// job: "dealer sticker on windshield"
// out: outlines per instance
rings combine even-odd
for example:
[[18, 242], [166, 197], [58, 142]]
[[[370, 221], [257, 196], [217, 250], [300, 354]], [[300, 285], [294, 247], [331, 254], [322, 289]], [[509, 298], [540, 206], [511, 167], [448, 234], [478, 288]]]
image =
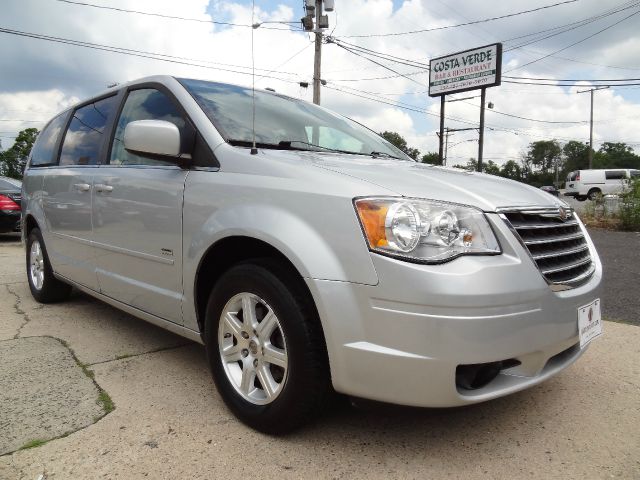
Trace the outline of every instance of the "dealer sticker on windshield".
[[578, 326], [580, 342], [580, 348], [584, 347], [593, 339], [602, 334], [602, 325], [600, 305], [600, 299], [596, 299], [592, 303], [578, 308]]

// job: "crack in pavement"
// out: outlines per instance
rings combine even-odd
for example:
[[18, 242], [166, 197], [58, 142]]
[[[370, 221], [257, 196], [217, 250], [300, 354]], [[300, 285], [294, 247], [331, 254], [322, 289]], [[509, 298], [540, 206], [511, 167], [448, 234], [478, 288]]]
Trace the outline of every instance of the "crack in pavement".
[[191, 345], [196, 342], [188, 342], [179, 345], [164, 347], [162, 347], [139, 353], [133, 354], [122, 355], [112, 359], [103, 360], [87, 364], [87, 366], [91, 366], [103, 364], [112, 362], [141, 356], [154, 353], [176, 349]]
[[[88, 365], [79, 360], [75, 352], [66, 341], [57, 337], [50, 335], [38, 335], [34, 336], [15, 338], [13, 339], [42, 338], [50, 338], [60, 343], [69, 353], [76, 364], [91, 381], [95, 387], [98, 393], [98, 399], [96, 403], [101, 406], [103, 411], [101, 415], [94, 417], [92, 422], [79, 428], [65, 432], [59, 436], [48, 439], [41, 445], [44, 445], [50, 442], [61, 439], [88, 428], [104, 418], [115, 410], [115, 403], [104, 389], [97, 382], [93, 371], [87, 368]], [[10, 456], [13, 462], [13, 454], [23, 450], [23, 447], [15, 450], [1, 454], [0, 458]], [[105, 404], [104, 395], [110, 403], [109, 407]], [[20, 468], [21, 473], [25, 473]], [[8, 339], [3, 341], [10, 341]]]
[[29, 316], [20, 306], [22, 302], [20, 295], [16, 292], [12, 290], [8, 284], [5, 285], [7, 292], [15, 297], [15, 301], [13, 305], [14, 310], [16, 314], [23, 317], [24, 321], [18, 328], [17, 332], [13, 337], [13, 339], [19, 339], [22, 329], [32, 320]]

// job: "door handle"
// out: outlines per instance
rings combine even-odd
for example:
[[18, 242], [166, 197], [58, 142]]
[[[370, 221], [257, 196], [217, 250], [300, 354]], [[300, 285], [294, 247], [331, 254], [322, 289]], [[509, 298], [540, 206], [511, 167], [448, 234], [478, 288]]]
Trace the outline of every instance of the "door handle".
[[113, 186], [104, 184], [95, 184], [94, 186], [96, 191], [98, 192], [109, 193], [113, 191]]
[[89, 184], [83, 183], [77, 183], [75, 184], [74, 185], [75, 189], [81, 192], [85, 192], [89, 191], [91, 187]]

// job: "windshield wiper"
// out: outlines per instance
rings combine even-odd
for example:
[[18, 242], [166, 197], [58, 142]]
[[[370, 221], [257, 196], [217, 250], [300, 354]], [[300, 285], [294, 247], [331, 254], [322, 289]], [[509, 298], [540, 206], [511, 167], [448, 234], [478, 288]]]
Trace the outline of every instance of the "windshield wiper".
[[[276, 143], [256, 142], [256, 147], [258, 148], [291, 150], [310, 151], [325, 151], [355, 155], [368, 156], [375, 158], [381, 157], [385, 157], [397, 159], [401, 159], [385, 152], [373, 151], [369, 153], [351, 151], [332, 148], [323, 146], [300, 140], [283, 140]], [[235, 146], [252, 147], [253, 143], [247, 140], [233, 139], [229, 139], [228, 143]], [[313, 148], [294, 147], [292, 144], [302, 144]]]
[[[351, 153], [337, 150], [302, 141], [294, 140], [287, 140], [276, 143], [260, 142], [256, 142], [256, 148], [292, 150], [311, 151], [325, 150], [346, 153]], [[253, 143], [252, 141], [237, 139], [228, 139], [228, 143], [234, 146], [248, 147], [252, 147]], [[309, 148], [297, 147], [292, 146], [292, 143], [299, 143], [315, 147], [314, 149]]]
[[402, 160], [400, 158], [385, 152], [376, 151], [372, 151], [369, 155], [374, 158], [383, 157], [384, 157]]
[[[356, 152], [343, 150], [326, 147], [308, 142], [297, 140], [284, 140], [279, 142], [279, 146], [280, 145], [287, 148], [293, 148], [291, 144], [296, 143], [310, 146], [320, 150], [341, 153], [351, 154], [355, 154], [359, 155], [362, 153]], [[314, 151], [310, 149], [305, 149], [303, 150]]]

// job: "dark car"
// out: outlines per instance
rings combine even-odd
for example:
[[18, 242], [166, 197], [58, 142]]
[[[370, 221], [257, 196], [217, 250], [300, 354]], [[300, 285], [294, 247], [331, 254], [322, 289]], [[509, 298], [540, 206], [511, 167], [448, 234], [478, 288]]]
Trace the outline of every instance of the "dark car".
[[16, 232], [20, 231], [21, 207], [21, 191], [22, 185], [21, 181], [6, 177], [0, 176], [0, 233]]
[[540, 189], [548, 193], [557, 197], [559, 196], [559, 190], [554, 186], [544, 186], [540, 187]]

